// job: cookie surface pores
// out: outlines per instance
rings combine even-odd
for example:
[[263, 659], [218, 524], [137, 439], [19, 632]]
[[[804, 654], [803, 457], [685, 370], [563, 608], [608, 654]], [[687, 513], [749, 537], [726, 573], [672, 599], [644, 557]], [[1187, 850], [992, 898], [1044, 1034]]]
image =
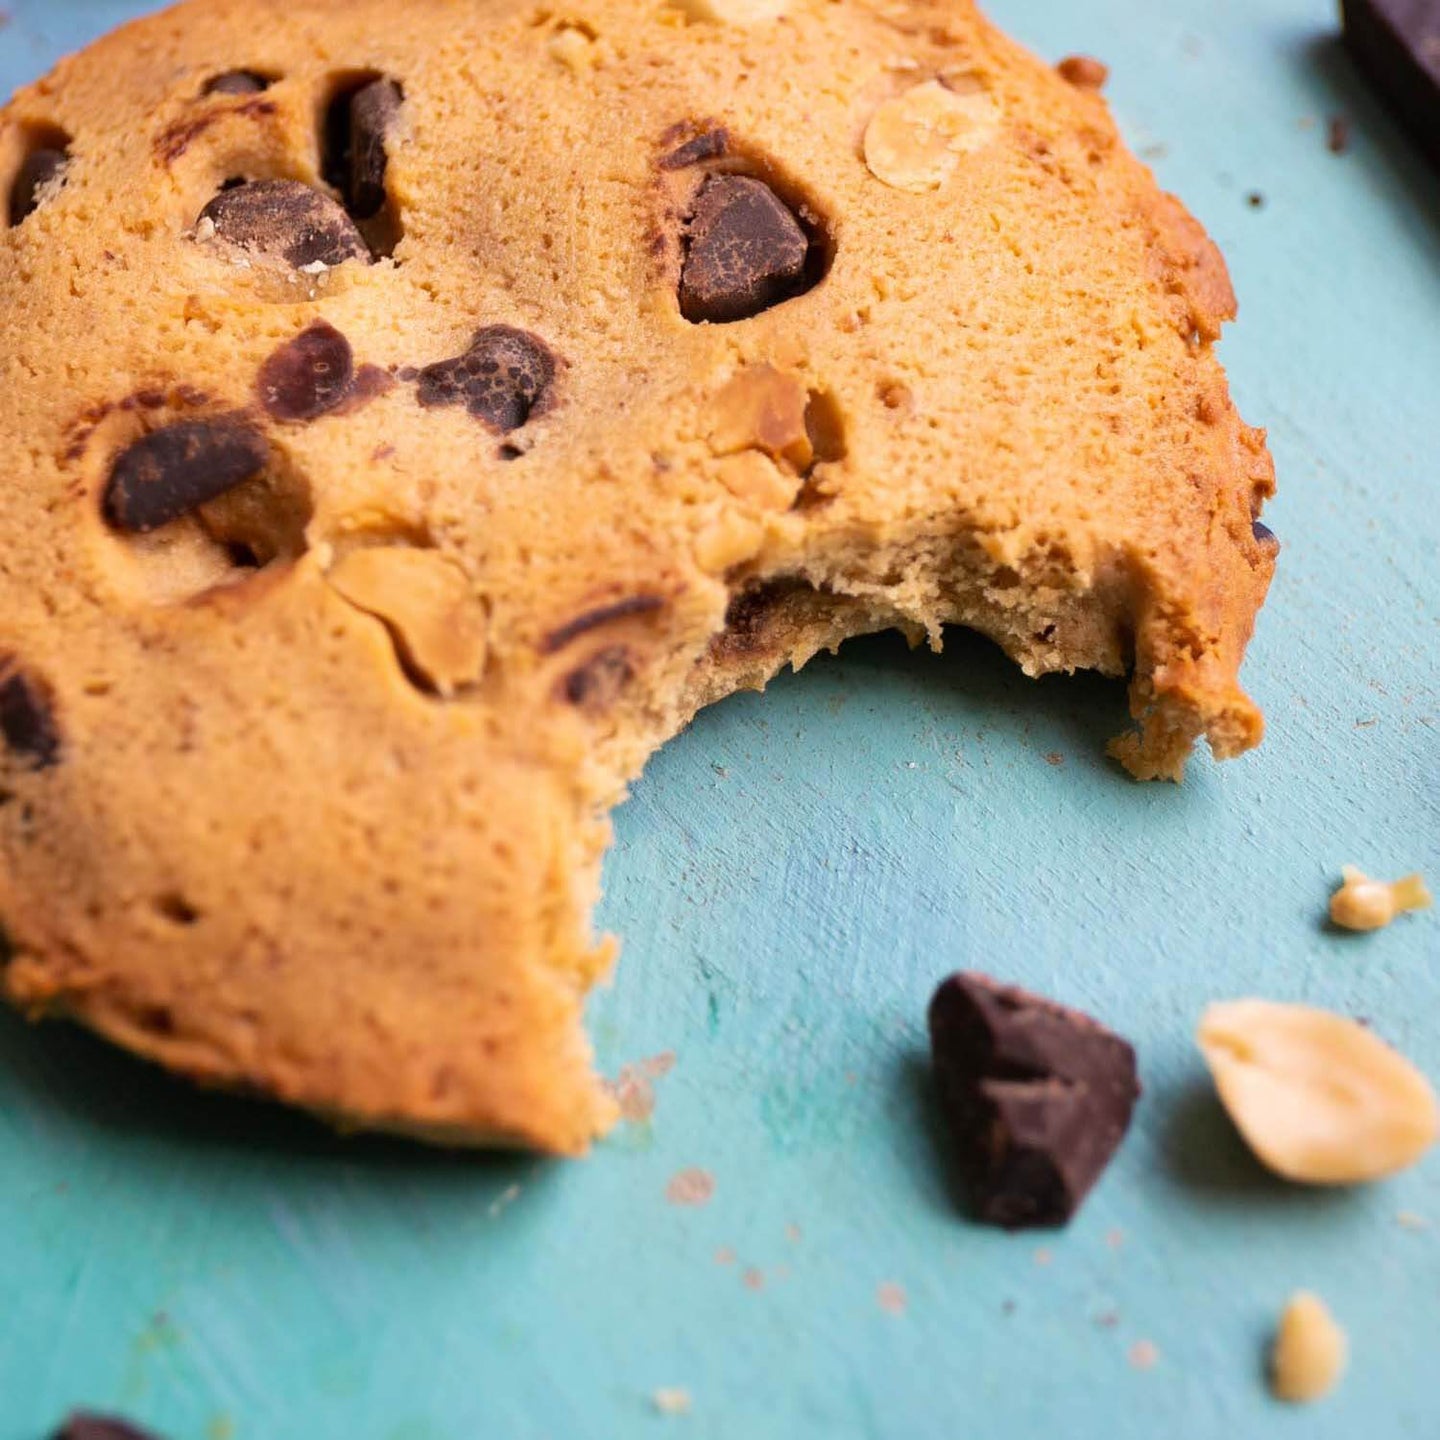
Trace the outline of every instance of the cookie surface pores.
[[[1121, 145], [1090, 68], [1057, 73], [999, 35], [966, 0], [869, 5], [802, 0], [587, 0], [583, 16], [508, 0], [189, 0], [108, 37], [0, 110], [0, 437], [0, 927], [12, 944], [0, 985], [28, 1013], [67, 1016], [199, 1081], [264, 1092], [334, 1119], [434, 1140], [581, 1151], [615, 1116], [580, 1027], [583, 998], [616, 954], [590, 927], [611, 812], [651, 753], [704, 705], [859, 634], [895, 627], [938, 646], [950, 624], [983, 631], [1032, 676], [1088, 668], [1129, 680], [1132, 725], [1116, 751], [1137, 776], [1176, 778], [1199, 739], [1227, 758], [1261, 739], [1238, 669], [1280, 548], [1262, 521], [1274, 479], [1263, 436], [1237, 416], [1212, 344], [1234, 304], [1223, 263], [1201, 228]], [[977, 1104], [1003, 1108], [1016, 1155], [1054, 1163], [1047, 1215], [1077, 1204], [1097, 1165], [1037, 1143], [990, 1074]], [[1079, 1092], [1051, 1076], [1037, 1094], [1046, 1115]]]

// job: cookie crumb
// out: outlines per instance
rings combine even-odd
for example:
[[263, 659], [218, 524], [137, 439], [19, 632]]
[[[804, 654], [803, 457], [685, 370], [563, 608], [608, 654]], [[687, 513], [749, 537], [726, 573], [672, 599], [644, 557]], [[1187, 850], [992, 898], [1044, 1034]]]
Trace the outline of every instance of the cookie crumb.
[[765, 1278], [763, 1272], [755, 1267], [750, 1267], [743, 1273], [742, 1282], [746, 1288], [757, 1292], [763, 1290], [765, 1285]]
[[1105, 1240], [1106, 1246], [1115, 1252], [1124, 1247], [1126, 1237], [1124, 1230], [1115, 1226], [1106, 1233]]
[[692, 1407], [692, 1398], [688, 1390], [681, 1388], [663, 1388], [655, 1391], [651, 1398], [655, 1410], [662, 1415], [673, 1416], [690, 1414]]
[[1076, 88], [1098, 92], [1103, 89], [1109, 78], [1109, 67], [1094, 57], [1077, 55], [1068, 57], [1060, 62], [1057, 69], [1062, 78]]
[[736, 1252], [729, 1246], [719, 1248], [715, 1253], [714, 1258], [715, 1263], [722, 1266], [729, 1266], [735, 1264], [737, 1259]]
[[1054, 1257], [1053, 1252], [1046, 1248], [1038, 1248], [1033, 1255], [1033, 1259], [1035, 1266], [1043, 1268], [1048, 1267], [1053, 1263]]
[[1430, 1222], [1423, 1216], [1411, 1211], [1400, 1211], [1395, 1218], [1401, 1228], [1411, 1232], [1422, 1232], [1430, 1229]]
[[672, 1205], [697, 1208], [706, 1205], [713, 1197], [716, 1186], [714, 1178], [708, 1171], [694, 1167], [678, 1171], [671, 1179], [666, 1187], [666, 1198]]
[[1141, 1340], [1132, 1345], [1128, 1353], [1128, 1361], [1133, 1368], [1140, 1371], [1149, 1371], [1159, 1363], [1160, 1357], [1159, 1349], [1151, 1340]]
[[522, 1192], [521, 1186], [513, 1183], [500, 1193], [488, 1208], [488, 1214], [492, 1219], [497, 1218], [517, 1200]]
[[1343, 884], [1331, 898], [1329, 910], [1331, 921], [1342, 928], [1358, 932], [1369, 932], [1385, 928], [1402, 914], [1429, 909], [1433, 904], [1433, 897], [1420, 874], [1415, 873], [1394, 882], [1375, 881], [1352, 864], [1342, 869]]
[[904, 1288], [896, 1282], [883, 1282], [877, 1287], [876, 1298], [879, 1307], [888, 1314], [899, 1316], [905, 1314], [908, 1308], [908, 1296]]
[[1256, 191], [1252, 191], [1247, 194], [1246, 202], [1250, 208], [1258, 210], [1264, 208], [1266, 203], [1266, 198], [1262, 192]]
[[1288, 1303], [1280, 1321], [1271, 1357], [1271, 1389], [1277, 1399], [1294, 1404], [1307, 1404], [1321, 1399], [1337, 1385], [1346, 1367], [1348, 1356], [1348, 1339], [1322, 1301], [1311, 1292], [1298, 1292]]

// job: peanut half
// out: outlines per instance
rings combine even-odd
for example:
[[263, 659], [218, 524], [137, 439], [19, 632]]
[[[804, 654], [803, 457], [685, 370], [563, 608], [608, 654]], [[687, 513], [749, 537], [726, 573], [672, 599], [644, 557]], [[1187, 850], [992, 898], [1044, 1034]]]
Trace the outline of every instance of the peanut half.
[[1440, 1110], [1428, 1081], [1408, 1060], [1355, 1022], [1316, 1008], [1250, 999], [1213, 1005], [1202, 1018], [1197, 1038], [1226, 1109], [1255, 1155], [1270, 1169], [1292, 1181], [1317, 1185], [1348, 1185], [1378, 1179], [1410, 1166], [1433, 1144], [1440, 1129]]
[[881, 104], [867, 126], [863, 141], [866, 166], [877, 179], [896, 190], [919, 194], [940, 190], [956, 171], [962, 156], [981, 150], [995, 139], [1000, 130], [1001, 112], [995, 101], [973, 82], [962, 88], [958, 79], [953, 87], [930, 79]]

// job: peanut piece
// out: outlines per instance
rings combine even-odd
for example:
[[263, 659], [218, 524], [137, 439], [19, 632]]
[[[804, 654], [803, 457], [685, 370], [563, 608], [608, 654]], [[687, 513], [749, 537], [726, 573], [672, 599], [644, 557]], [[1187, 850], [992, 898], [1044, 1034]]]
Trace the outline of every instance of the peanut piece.
[[917, 195], [938, 190], [953, 176], [962, 155], [980, 150], [995, 138], [1000, 128], [1000, 111], [995, 101], [980, 88], [962, 92], [931, 79], [882, 104], [868, 123], [864, 138], [865, 161], [872, 174], [888, 186]]
[[1330, 916], [1334, 924], [1353, 931], [1367, 932], [1385, 928], [1401, 914], [1430, 908], [1434, 900], [1420, 875], [1414, 874], [1392, 883], [1372, 880], [1356, 867], [1347, 865], [1342, 869], [1343, 884], [1330, 901]]
[[722, 458], [717, 465], [720, 480], [729, 492], [739, 500], [764, 510], [784, 510], [793, 505], [801, 483], [797, 475], [782, 469], [760, 451], [751, 449]]
[[1288, 1303], [1280, 1321], [1271, 1358], [1271, 1388], [1276, 1398], [1289, 1403], [1306, 1404], [1321, 1399], [1333, 1389], [1343, 1375], [1348, 1359], [1348, 1338], [1319, 1297], [1308, 1292], [1298, 1292]]
[[328, 573], [329, 584], [349, 603], [386, 623], [404, 660], [443, 697], [451, 697], [459, 687], [479, 679], [485, 664], [488, 638], [486, 616], [463, 571], [434, 551], [397, 547], [380, 547], [352, 551]]
[[709, 574], [722, 574], [734, 566], [752, 559], [762, 547], [765, 537], [764, 527], [757, 521], [741, 515], [727, 513], [716, 518], [698, 535], [696, 543], [696, 558], [701, 567]]
[[1428, 1081], [1409, 1061], [1356, 1022], [1318, 1009], [1252, 999], [1214, 1005], [1203, 1016], [1197, 1038], [1225, 1107], [1253, 1152], [1271, 1170], [1292, 1181], [1316, 1185], [1347, 1185], [1378, 1179], [1410, 1166], [1432, 1145], [1440, 1132], [1440, 1110]]
[[580, 29], [570, 26], [563, 26], [547, 40], [547, 49], [552, 58], [577, 73], [582, 73], [593, 67], [595, 60], [594, 41]]
[[692, 21], [728, 24], [744, 27], [772, 21], [785, 14], [789, 7], [789, 0], [671, 0], [671, 4]]
[[754, 449], [800, 472], [813, 460], [813, 446], [807, 429], [806, 414], [809, 397], [806, 388], [795, 376], [786, 374], [765, 363], [742, 368], [715, 397], [709, 439], [717, 457]]

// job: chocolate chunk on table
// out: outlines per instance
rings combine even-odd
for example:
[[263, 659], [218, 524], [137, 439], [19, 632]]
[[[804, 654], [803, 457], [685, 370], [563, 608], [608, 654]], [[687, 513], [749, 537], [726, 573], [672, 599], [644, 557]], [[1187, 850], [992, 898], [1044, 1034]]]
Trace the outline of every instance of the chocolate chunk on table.
[[66, 1421], [63, 1426], [54, 1433], [53, 1440], [160, 1440], [152, 1432], [146, 1431], [120, 1419], [83, 1412], [75, 1412]]
[[1013, 1229], [1063, 1225], [1075, 1214], [1123, 1140], [1139, 1091], [1134, 1048], [1087, 1016], [975, 973], [955, 974], [940, 986], [931, 1004], [929, 1019], [933, 1056], [944, 1112], [972, 1187], [977, 1219]]
[[1440, 0], [1342, 0], [1346, 44], [1358, 65], [1436, 163], [1440, 165]]

